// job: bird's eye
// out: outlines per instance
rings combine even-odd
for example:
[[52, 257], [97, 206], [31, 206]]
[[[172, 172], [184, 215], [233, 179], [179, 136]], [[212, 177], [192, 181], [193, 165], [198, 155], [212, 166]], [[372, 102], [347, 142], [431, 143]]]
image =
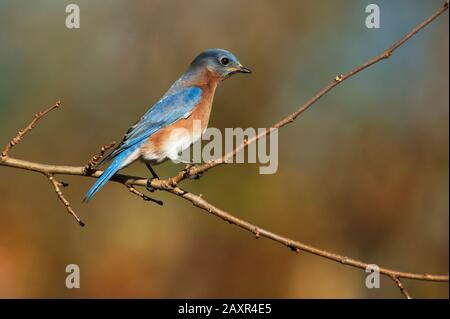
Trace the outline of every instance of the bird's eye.
[[230, 61], [229, 60], [227, 57], [224, 57], [220, 59], [220, 63], [225, 66], [229, 64]]

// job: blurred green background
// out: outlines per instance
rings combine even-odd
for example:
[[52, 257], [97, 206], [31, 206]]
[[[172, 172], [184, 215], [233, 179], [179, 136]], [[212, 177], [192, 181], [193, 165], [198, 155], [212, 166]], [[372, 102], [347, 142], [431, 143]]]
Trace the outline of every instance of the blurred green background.
[[[241, 0], [201, 1], [33, 1], [0, 0], [0, 144], [4, 144], [39, 111], [61, 99], [64, 107], [50, 114], [10, 155], [43, 163], [82, 165], [105, 144], [118, 139], [165, 91], [200, 51], [216, 46], [235, 52], [241, 62], [255, 71], [251, 76], [237, 76], [220, 85], [209, 125], [216, 127], [266, 127], [290, 113], [336, 76], [364, 62], [384, 50], [438, 8], [444, 1], [399, 0], [391, 1], [330, 0], [310, 1]], [[237, 164], [215, 169], [197, 181], [188, 181], [183, 186], [237, 216], [294, 239], [372, 263], [411, 272], [448, 274], [449, 213], [448, 18], [447, 12], [387, 60], [343, 83], [289, 126], [280, 131], [279, 169], [275, 175], [259, 175], [257, 164]], [[381, 289], [366, 289], [364, 282], [366, 273], [304, 253], [298, 255], [266, 239], [253, 240], [251, 235], [216, 218], [169, 194], [153, 194], [166, 202], [163, 208], [140, 200], [118, 184], [108, 183], [89, 205], [81, 204], [81, 199], [94, 180], [80, 177], [59, 177], [71, 185], [64, 192], [88, 227], [80, 228], [57, 199], [49, 182], [39, 174], [0, 166], [0, 297], [157, 297], [402, 298], [398, 289], [387, 277], [381, 280]], [[403, 280], [413, 297], [448, 297], [448, 284]], [[81, 8], [81, 28], [70, 30], [65, 27], [65, 5], [76, 2]], [[365, 28], [365, 5], [376, 2], [381, 8], [381, 29]], [[72, 262], [81, 267], [81, 289], [65, 288], [65, 267]], [[169, 177], [183, 166], [166, 163], [156, 168], [160, 176]], [[137, 164], [125, 169], [130, 174], [148, 175], [145, 165]]]

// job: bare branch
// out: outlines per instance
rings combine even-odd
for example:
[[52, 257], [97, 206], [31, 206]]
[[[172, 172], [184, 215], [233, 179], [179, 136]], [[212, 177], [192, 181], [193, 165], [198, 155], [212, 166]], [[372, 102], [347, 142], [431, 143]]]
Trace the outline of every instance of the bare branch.
[[32, 121], [24, 128], [18, 131], [15, 137], [11, 139], [9, 143], [5, 146], [1, 154], [0, 159], [6, 158], [8, 155], [11, 148], [18, 144], [23, 138], [23, 137], [33, 129], [38, 121], [48, 113], [55, 109], [60, 107], [61, 105], [61, 101], [57, 101], [53, 106], [42, 112], [40, 112], [36, 113]]
[[[269, 231], [258, 226], [243, 220], [209, 203], [201, 196], [190, 193], [178, 187], [174, 187], [168, 180], [158, 180], [152, 179], [151, 184], [154, 188], [174, 194], [190, 202], [194, 205], [226, 221], [250, 232], [257, 238], [264, 237], [284, 245], [295, 252], [304, 251], [346, 265], [362, 269], [366, 269], [369, 263], [362, 262], [348, 257], [323, 250], [288, 238]], [[84, 166], [63, 166], [49, 165], [20, 160], [12, 158], [8, 158], [3, 161], [0, 161], [0, 165], [49, 174], [88, 176], [96, 178], [100, 176], [103, 172], [99, 170], [91, 175], [87, 175], [83, 173]], [[417, 280], [440, 282], [449, 282], [449, 276], [403, 272], [386, 268], [380, 267], [380, 273], [384, 275]], [[115, 174], [111, 180], [128, 186], [139, 186], [146, 187], [148, 179], [119, 174]]]
[[[362, 269], [366, 269], [370, 264], [347, 257], [310, 246], [305, 244], [274, 233], [260, 227], [238, 218], [223, 210], [214, 206], [201, 197], [185, 191], [178, 187], [165, 189], [164, 190], [177, 195], [189, 201], [196, 206], [218, 217], [231, 224], [235, 225], [252, 233], [257, 238], [264, 237], [284, 245], [295, 252], [303, 251], [338, 262], [342, 264]], [[418, 280], [444, 282], [448, 282], [450, 276], [444, 275], [418, 274], [416, 273], [403, 272], [386, 268], [380, 267], [379, 270], [381, 274], [398, 278], [405, 278]]]
[[62, 192], [60, 188], [60, 186], [65, 187], [69, 185], [66, 183], [57, 181], [52, 174], [46, 174], [47, 177], [52, 184], [57, 195], [60, 201], [63, 203], [67, 210], [69, 214], [71, 214], [76, 220], [79, 224], [80, 226], [84, 227], [85, 225], [77, 215], [72, 208], [70, 203], [65, 197]]

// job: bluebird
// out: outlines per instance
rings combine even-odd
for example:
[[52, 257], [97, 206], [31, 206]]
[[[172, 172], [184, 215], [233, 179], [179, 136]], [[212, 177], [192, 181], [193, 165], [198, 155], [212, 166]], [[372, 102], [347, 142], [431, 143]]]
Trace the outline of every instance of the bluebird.
[[[209, 49], [199, 54], [184, 73], [169, 89], [159, 101], [155, 104], [142, 116], [140, 120], [128, 129], [121, 142], [99, 165], [113, 160], [110, 164], [85, 195], [84, 201], [89, 201], [110, 178], [118, 171], [126, 167], [137, 160], [143, 161], [149, 169], [153, 179], [160, 179], [151, 165], [162, 163], [169, 159], [176, 163], [183, 162], [180, 157], [182, 151], [188, 148], [199, 139], [206, 129], [208, 124], [216, 88], [220, 82], [237, 73], [252, 73], [249, 69], [243, 66], [231, 52], [221, 49]], [[200, 121], [201, 130], [194, 130], [194, 121]]]

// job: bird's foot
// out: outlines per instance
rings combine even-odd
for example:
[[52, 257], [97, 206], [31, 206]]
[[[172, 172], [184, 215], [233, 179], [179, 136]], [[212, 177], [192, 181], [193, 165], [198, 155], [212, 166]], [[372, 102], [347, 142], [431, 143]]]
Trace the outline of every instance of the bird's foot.
[[151, 185], [151, 182], [154, 180], [159, 180], [159, 178], [149, 178], [147, 181], [146, 189], [150, 192], [155, 192], [157, 189]]
[[193, 179], [198, 180], [203, 174], [203, 172], [198, 173], [196, 174], [192, 174], [191, 171], [192, 168], [198, 166], [194, 164], [188, 164], [183, 170], [185, 173], [185, 177], [186, 175], [189, 179]]

